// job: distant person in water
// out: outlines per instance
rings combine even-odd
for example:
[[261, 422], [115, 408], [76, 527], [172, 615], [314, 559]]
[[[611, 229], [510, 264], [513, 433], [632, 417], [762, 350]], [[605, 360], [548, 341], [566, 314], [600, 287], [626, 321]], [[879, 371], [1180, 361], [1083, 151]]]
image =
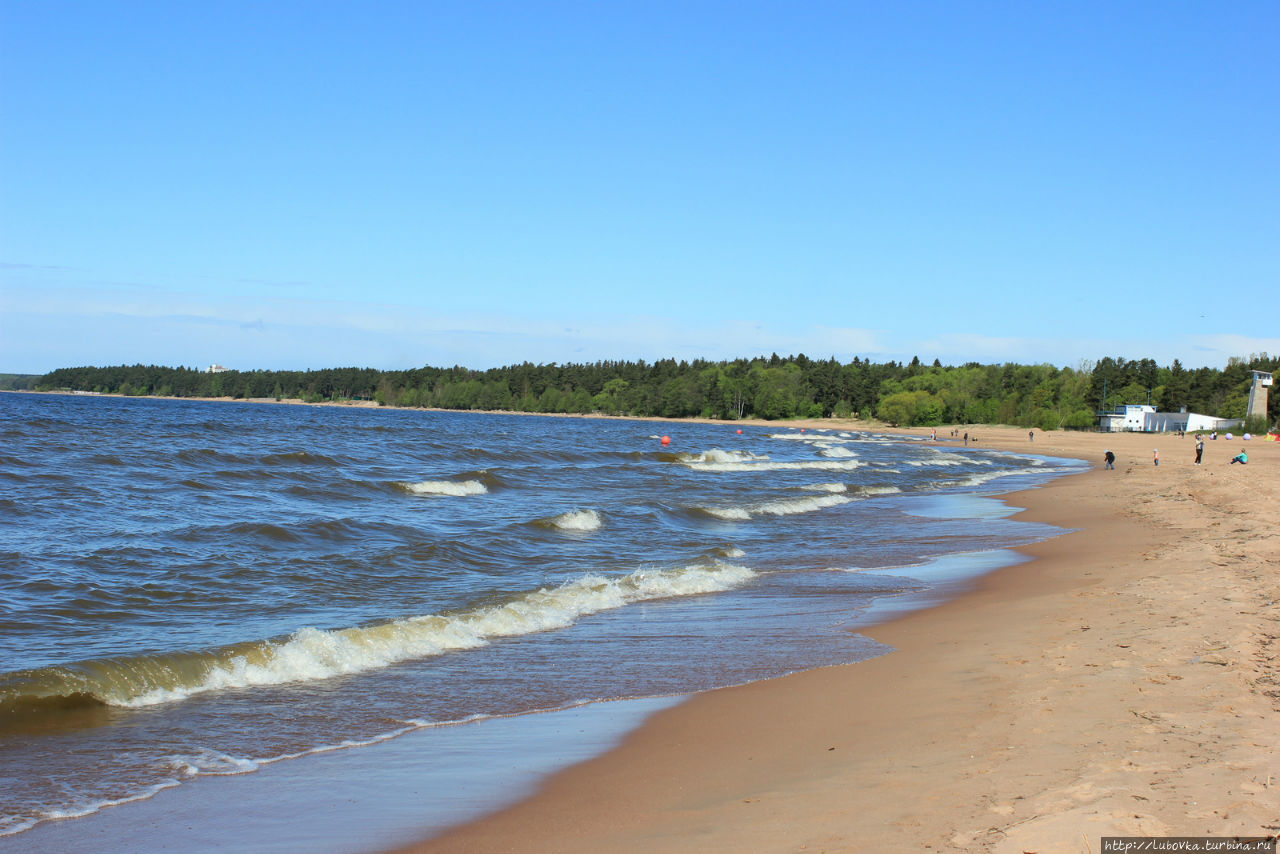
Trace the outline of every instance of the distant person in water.
[[1230, 463], [1232, 464], [1239, 463], [1243, 464], [1247, 464], [1248, 460], [1247, 453], [1243, 451], [1231, 459]]
[[1109, 470], [1114, 469], [1115, 457], [1112, 451], [1108, 449], [1105, 451], [1104, 456], [1105, 468]]

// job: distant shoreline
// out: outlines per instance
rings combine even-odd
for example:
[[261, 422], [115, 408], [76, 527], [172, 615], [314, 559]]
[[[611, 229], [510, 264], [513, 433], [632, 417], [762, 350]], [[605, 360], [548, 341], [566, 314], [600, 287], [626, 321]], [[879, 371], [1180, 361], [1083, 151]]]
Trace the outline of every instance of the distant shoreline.
[[[893, 428], [881, 422], [862, 419], [823, 418], [800, 418], [781, 420], [769, 420], [748, 418], [729, 420], [711, 418], [614, 415], [599, 413], [570, 413], [532, 412], [516, 410], [450, 409], [434, 407], [410, 407], [380, 404], [370, 400], [348, 400], [308, 402], [298, 398], [280, 398], [186, 397], [151, 395], [125, 395], [117, 393], [74, 391], [6, 390], [2, 393], [134, 399], [142, 399], [244, 404], [261, 404], [318, 407], [332, 407], [400, 411], [500, 414], [508, 415], [674, 423], [716, 424], [761, 427], [795, 427], [803, 429], [823, 429], [873, 431], [891, 433], [927, 433], [932, 428]], [[968, 428], [982, 429], [985, 425], [967, 425]]]

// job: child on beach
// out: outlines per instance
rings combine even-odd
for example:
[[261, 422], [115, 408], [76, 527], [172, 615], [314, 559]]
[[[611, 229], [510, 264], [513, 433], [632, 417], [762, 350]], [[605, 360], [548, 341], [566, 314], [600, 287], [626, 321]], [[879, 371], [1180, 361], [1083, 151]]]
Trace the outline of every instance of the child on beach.
[[1158, 449], [1154, 449], [1153, 454], [1153, 462], [1155, 466], [1159, 466], [1159, 453]]
[[1243, 451], [1231, 459], [1230, 463], [1232, 464], [1239, 463], [1243, 464], [1247, 464], [1248, 460], [1247, 453]]
[[1112, 451], [1108, 449], [1104, 453], [1105, 468], [1110, 470], [1114, 468], [1115, 456]]

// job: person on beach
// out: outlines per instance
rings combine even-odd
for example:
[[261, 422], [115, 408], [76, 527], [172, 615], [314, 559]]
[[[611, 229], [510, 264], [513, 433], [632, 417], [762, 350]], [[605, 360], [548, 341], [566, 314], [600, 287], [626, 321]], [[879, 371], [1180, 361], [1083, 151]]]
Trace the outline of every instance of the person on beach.
[[1239, 463], [1243, 464], [1247, 464], [1248, 460], [1247, 453], [1243, 451], [1231, 459], [1230, 463], [1232, 464]]
[[1108, 449], [1105, 451], [1104, 456], [1105, 468], [1109, 470], [1114, 469], [1115, 456], [1112, 451]]
[[1159, 464], [1159, 453], [1158, 449], [1154, 449], [1153, 454], [1153, 464], [1158, 467]]
[[967, 431], [964, 435], [964, 444], [967, 446], [969, 442], [969, 435]]
[[1195, 458], [1194, 465], [1201, 465], [1204, 446], [1204, 440], [1202, 435], [1198, 434], [1197, 433], [1195, 451]]
[[1030, 442], [1034, 442], [1034, 431], [1032, 430], [1033, 431], [1029, 431], [1029, 440]]

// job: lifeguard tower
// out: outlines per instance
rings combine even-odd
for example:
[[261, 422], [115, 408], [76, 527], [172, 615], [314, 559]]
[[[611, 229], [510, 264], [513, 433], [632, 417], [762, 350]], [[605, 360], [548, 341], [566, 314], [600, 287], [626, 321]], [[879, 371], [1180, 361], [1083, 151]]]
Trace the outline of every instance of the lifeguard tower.
[[1266, 418], [1268, 409], [1268, 389], [1273, 383], [1272, 373], [1254, 370], [1252, 371], [1253, 379], [1250, 389], [1248, 401], [1247, 416], [1251, 418], [1256, 417]]

